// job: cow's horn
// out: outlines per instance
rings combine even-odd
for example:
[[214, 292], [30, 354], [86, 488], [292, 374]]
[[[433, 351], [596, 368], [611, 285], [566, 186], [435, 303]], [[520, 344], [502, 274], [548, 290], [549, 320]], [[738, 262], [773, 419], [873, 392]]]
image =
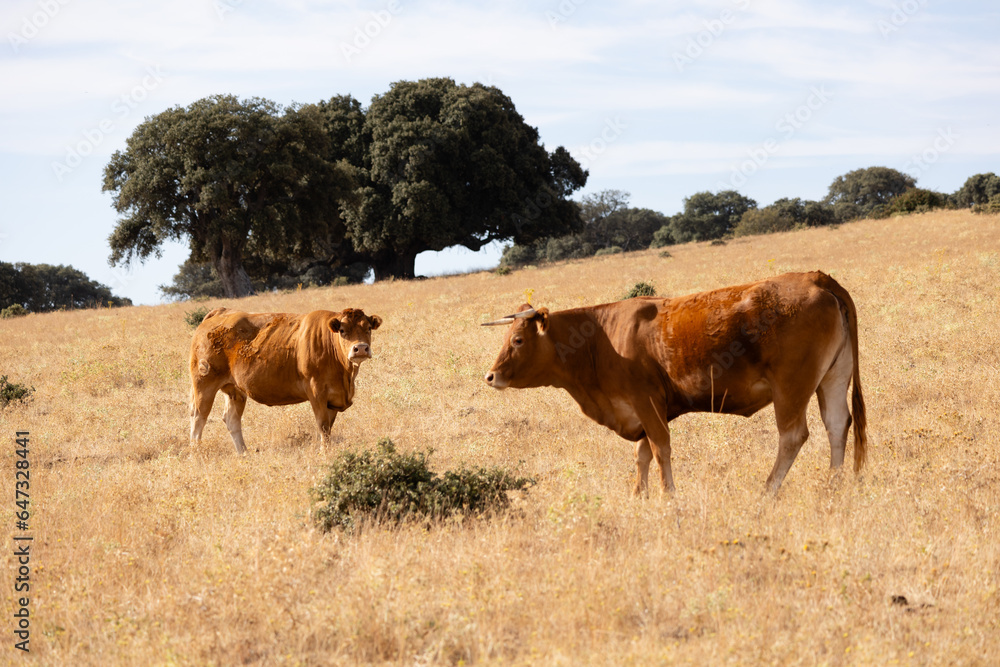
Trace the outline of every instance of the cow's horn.
[[515, 321], [513, 317], [505, 317], [505, 318], [491, 322], [481, 323], [481, 326], [494, 326], [511, 324]]
[[536, 314], [536, 310], [532, 308], [527, 310], [506, 316], [504, 318], [492, 322], [482, 323], [481, 326], [490, 326], [505, 325], [513, 323], [517, 319], [530, 318]]

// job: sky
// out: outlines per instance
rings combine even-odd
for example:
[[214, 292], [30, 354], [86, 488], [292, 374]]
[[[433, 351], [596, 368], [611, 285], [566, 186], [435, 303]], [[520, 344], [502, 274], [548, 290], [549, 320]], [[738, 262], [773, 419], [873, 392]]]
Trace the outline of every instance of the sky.
[[[868, 166], [888, 166], [912, 175], [920, 187], [953, 193], [973, 174], [1000, 170], [1000, 6], [995, 1], [887, 0], [794, 3], [783, 0], [654, 1], [538, 0], [377, 0], [370, 2], [307, 0], [180, 0], [142, 3], [119, 0], [5, 0], [0, 8], [0, 181], [0, 261], [72, 265], [138, 304], [155, 304], [189, 252], [184, 242], [165, 244], [161, 257], [128, 267], [108, 265], [108, 237], [118, 220], [110, 193], [102, 192], [103, 168], [143, 119], [215, 94], [268, 98], [282, 105], [315, 102], [350, 93], [365, 106], [397, 81], [436, 77], [494, 85], [507, 94], [550, 151], [564, 145], [590, 172], [588, 183], [574, 198], [612, 188], [630, 193], [630, 204], [672, 215], [696, 192], [735, 189], [764, 206], [782, 197], [823, 198], [835, 177]], [[477, 254], [459, 248], [417, 256], [417, 274], [431, 275], [494, 267], [503, 248], [495, 243]]]

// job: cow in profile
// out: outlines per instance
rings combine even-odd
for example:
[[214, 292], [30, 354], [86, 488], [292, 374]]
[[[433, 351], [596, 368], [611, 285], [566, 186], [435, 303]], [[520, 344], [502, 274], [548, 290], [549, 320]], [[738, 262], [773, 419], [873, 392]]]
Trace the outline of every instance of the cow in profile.
[[509, 325], [501, 352], [484, 380], [496, 389], [550, 386], [566, 389], [587, 416], [634, 443], [637, 469], [634, 494], [646, 491], [650, 460], [658, 461], [663, 489], [673, 492], [668, 421], [688, 412], [714, 412], [750, 416], [773, 402], [779, 437], [777, 460], [767, 480], [767, 489], [776, 494], [807, 436], [806, 405], [815, 393], [831, 447], [831, 468], [842, 466], [852, 415], [848, 407], [848, 390], [853, 381], [854, 469], [859, 472], [866, 459], [866, 423], [858, 360], [857, 310], [847, 291], [823, 272], [781, 275], [752, 283], [674, 298], [639, 297], [614, 303], [554, 312], [524, 304], [516, 314], [484, 325]]
[[195, 332], [192, 342], [189, 368], [192, 386], [190, 409], [191, 423], [190, 438], [193, 443], [199, 442], [217, 392], [221, 390], [227, 397], [224, 420], [239, 454], [246, 450], [242, 432], [241, 419], [248, 397], [267, 406], [286, 405], [308, 401], [312, 407], [323, 443], [327, 444], [336, 415], [352, 406], [360, 364], [371, 357], [371, 332], [379, 327], [382, 321], [378, 315], [366, 316], [362, 310], [348, 309], [338, 312], [318, 310], [304, 314], [274, 313], [248, 313], [221, 307], [208, 313]]

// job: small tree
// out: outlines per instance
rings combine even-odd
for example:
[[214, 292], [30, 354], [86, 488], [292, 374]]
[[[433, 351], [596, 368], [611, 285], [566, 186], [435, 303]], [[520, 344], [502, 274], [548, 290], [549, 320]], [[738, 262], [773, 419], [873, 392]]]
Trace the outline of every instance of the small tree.
[[699, 192], [684, 200], [684, 210], [670, 219], [671, 237], [678, 243], [716, 239], [732, 233], [746, 211], [758, 207], [754, 200], [744, 196], [735, 191], [730, 190], [717, 193]]
[[877, 166], [855, 170], [838, 177], [831, 183], [825, 203], [835, 205], [842, 203], [852, 204], [859, 207], [861, 214], [865, 215], [878, 205], [886, 205], [895, 197], [915, 186], [915, 179], [908, 175], [892, 168]]
[[966, 208], [987, 203], [993, 197], [1000, 194], [1000, 177], [991, 172], [974, 175], [968, 178], [961, 188], [951, 196], [956, 206]]

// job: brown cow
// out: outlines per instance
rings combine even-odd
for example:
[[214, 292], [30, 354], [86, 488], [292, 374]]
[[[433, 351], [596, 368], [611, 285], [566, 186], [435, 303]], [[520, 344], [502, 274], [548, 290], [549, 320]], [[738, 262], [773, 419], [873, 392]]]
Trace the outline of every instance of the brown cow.
[[668, 421], [688, 412], [716, 412], [749, 416], [773, 402], [779, 435], [778, 457], [766, 485], [776, 493], [807, 436], [806, 408], [815, 392], [831, 445], [831, 468], [842, 465], [851, 417], [847, 402], [848, 389], [853, 379], [854, 467], [859, 472], [866, 459], [865, 407], [860, 384], [856, 309], [850, 296], [830, 275], [815, 272], [783, 275], [747, 284], [675, 298], [640, 297], [614, 303], [554, 312], [522, 304], [518, 313], [487, 325], [512, 323], [496, 361], [485, 379], [493, 388], [554, 386], [566, 389], [587, 416], [634, 443], [637, 472], [634, 494], [646, 490], [649, 464], [654, 457], [660, 465], [662, 488], [673, 492]]
[[378, 315], [366, 316], [362, 310], [346, 309], [341, 312], [313, 311], [306, 314], [272, 313], [249, 313], [219, 308], [208, 313], [195, 332], [191, 345], [190, 368], [191, 382], [191, 442], [198, 443], [217, 392], [221, 390], [227, 397], [224, 419], [239, 454], [246, 452], [240, 422], [248, 397], [267, 406], [286, 405], [309, 401], [313, 409], [323, 443], [328, 442], [331, 428], [338, 413], [351, 407], [355, 391], [355, 382], [361, 363], [371, 357], [371, 331], [378, 328], [382, 321]]

